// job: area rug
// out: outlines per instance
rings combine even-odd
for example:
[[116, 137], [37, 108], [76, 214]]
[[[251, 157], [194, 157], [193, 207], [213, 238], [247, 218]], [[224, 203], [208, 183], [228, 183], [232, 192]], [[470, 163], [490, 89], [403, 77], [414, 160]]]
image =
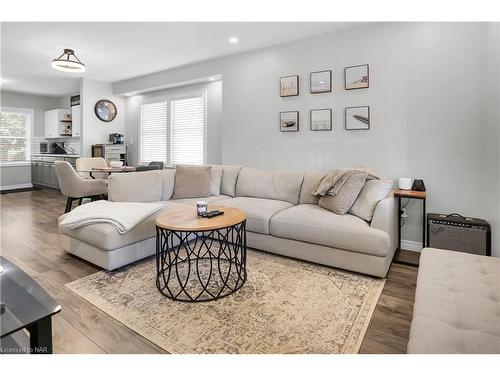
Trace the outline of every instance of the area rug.
[[175, 302], [161, 295], [155, 285], [155, 259], [151, 258], [113, 272], [102, 271], [67, 284], [68, 288], [131, 329], [170, 353], [357, 353], [384, 285], [385, 280], [291, 259], [258, 251], [249, 250], [247, 260], [248, 279], [241, 289], [229, 296], [216, 301], [197, 303]]

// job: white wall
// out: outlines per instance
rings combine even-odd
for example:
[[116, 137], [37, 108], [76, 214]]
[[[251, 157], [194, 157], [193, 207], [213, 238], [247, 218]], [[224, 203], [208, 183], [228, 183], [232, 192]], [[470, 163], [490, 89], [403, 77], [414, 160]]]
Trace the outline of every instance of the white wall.
[[140, 105], [146, 101], [150, 101], [154, 99], [163, 100], [167, 97], [194, 91], [207, 90], [207, 96], [207, 163], [214, 164], [220, 164], [222, 160], [221, 127], [222, 117], [222, 83], [218, 81], [206, 83], [186, 86], [151, 92], [141, 95], [133, 96], [126, 99], [126, 119], [125, 134], [126, 142], [130, 143], [129, 156], [129, 162], [132, 164], [138, 164], [138, 146]]
[[[219, 74], [223, 76], [222, 163], [274, 169], [330, 169], [341, 166], [369, 165], [392, 179], [403, 176], [423, 178], [428, 189], [428, 212], [455, 212], [487, 219], [493, 223], [494, 253], [500, 257], [500, 227], [494, 207], [498, 201], [500, 172], [498, 166], [497, 142], [500, 138], [498, 127], [498, 112], [487, 108], [498, 107], [498, 99], [490, 97], [498, 85], [498, 80], [490, 88], [487, 83], [498, 64], [492, 63], [495, 32], [490, 30], [491, 25], [476, 23], [380, 23], [359, 26], [304, 40], [248, 53], [208, 61], [116, 83], [113, 90], [118, 94]], [[344, 106], [370, 105], [372, 130], [359, 132], [345, 131], [343, 122]], [[370, 63], [370, 88], [366, 90], [344, 91], [343, 67], [362, 63]], [[308, 94], [309, 72], [333, 68], [333, 93], [314, 95]], [[308, 111], [315, 108], [333, 108], [333, 132], [310, 132]], [[297, 133], [280, 133], [278, 125], [279, 111], [300, 110], [301, 131]], [[420, 241], [420, 206], [413, 202], [408, 211], [409, 217], [403, 233], [403, 239]], [[301, 90], [299, 97], [279, 98], [279, 76], [299, 74]]]
[[[91, 156], [91, 145], [96, 144], [108, 143], [108, 135], [111, 133], [124, 133], [125, 129], [125, 113], [124, 98], [113, 95], [112, 85], [108, 83], [96, 81], [84, 78], [81, 82], [81, 87], [80, 91], [81, 99], [82, 120], [81, 125], [81, 140], [80, 151], [81, 155], [87, 157]], [[98, 119], [94, 112], [94, 107], [99, 99], [107, 99], [112, 101], [117, 107], [117, 116], [112, 122], [104, 122]]]
[[[57, 108], [58, 102], [58, 98], [11, 92], [2, 90], [0, 97], [0, 102], [1, 106], [34, 109], [34, 132], [33, 137], [43, 136], [44, 132], [44, 111]], [[21, 187], [31, 184], [31, 165], [20, 165], [14, 166], [0, 166], [0, 179], [1, 189]]]

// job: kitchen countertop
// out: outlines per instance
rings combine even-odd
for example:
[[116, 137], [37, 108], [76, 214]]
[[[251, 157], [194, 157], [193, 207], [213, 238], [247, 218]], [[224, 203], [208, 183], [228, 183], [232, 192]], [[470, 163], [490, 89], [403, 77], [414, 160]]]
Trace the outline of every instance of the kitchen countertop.
[[33, 154], [30, 155], [34, 156], [43, 156], [58, 157], [75, 158], [79, 158], [80, 156], [81, 155], [73, 154], [59, 154], [41, 153], [37, 153]]

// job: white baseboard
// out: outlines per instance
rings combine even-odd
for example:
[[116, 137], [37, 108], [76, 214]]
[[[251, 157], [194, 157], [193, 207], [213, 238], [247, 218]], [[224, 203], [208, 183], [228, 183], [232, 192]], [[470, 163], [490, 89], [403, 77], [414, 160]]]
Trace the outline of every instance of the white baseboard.
[[402, 240], [401, 241], [401, 245], [402, 249], [411, 251], [420, 252], [422, 249], [423, 248], [422, 243], [416, 241]]
[[6, 185], [0, 186], [0, 191], [5, 191], [9, 190], [22, 189], [31, 188], [34, 186], [30, 183], [26, 183], [24, 184]]

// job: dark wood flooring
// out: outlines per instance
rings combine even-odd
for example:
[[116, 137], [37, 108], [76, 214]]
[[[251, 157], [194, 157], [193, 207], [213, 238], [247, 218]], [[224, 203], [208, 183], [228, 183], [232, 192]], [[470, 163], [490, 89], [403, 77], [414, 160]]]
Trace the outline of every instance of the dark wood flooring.
[[[53, 318], [54, 348], [55, 353], [165, 353], [162, 349], [131, 330], [64, 287], [66, 283], [99, 271], [98, 267], [65, 252], [59, 245], [59, 236], [57, 230], [57, 218], [64, 212], [65, 198], [57, 191], [49, 190], [31, 191], [0, 195], [1, 213], [0, 238], [1, 254], [29, 274], [61, 304], [63, 310]], [[417, 268], [393, 263], [386, 282], [359, 353], [405, 353], [412, 313], [417, 272]]]

